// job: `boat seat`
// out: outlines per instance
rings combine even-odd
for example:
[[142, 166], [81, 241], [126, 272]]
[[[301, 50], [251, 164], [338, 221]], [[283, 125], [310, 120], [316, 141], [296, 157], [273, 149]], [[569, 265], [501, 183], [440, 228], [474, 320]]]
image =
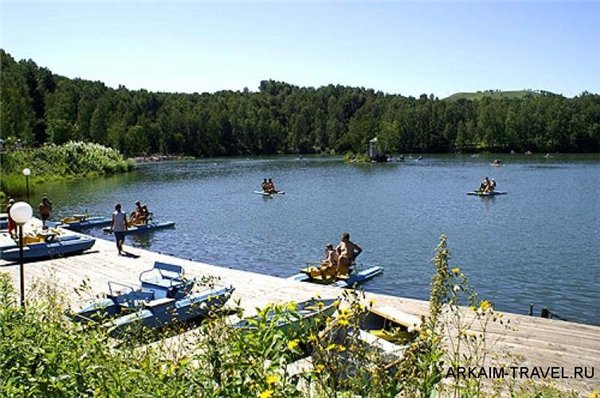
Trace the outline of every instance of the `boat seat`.
[[193, 287], [194, 281], [184, 279], [184, 270], [182, 266], [159, 262], [155, 262], [153, 268], [142, 272], [139, 277], [142, 288], [153, 290], [155, 293], [155, 298], [175, 298], [189, 293]]
[[135, 308], [139, 306], [138, 302], [152, 302], [155, 298], [155, 293], [150, 290], [140, 290], [136, 291], [131, 291], [125, 294], [121, 294], [114, 297], [118, 304], [125, 307]]

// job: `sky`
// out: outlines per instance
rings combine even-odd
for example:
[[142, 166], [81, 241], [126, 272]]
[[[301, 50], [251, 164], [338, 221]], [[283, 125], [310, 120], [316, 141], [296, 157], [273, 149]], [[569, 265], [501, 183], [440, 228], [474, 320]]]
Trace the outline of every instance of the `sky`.
[[392, 94], [411, 95], [431, 94], [443, 98], [454, 93], [487, 90], [545, 90], [571, 97], [586, 91], [600, 94], [600, 2], [549, 1], [509, 2], [446, 1], [430, 2], [294, 2], [272, 2], [130, 1], [46, 1], [0, 0], [0, 46], [17, 60], [29, 59], [59, 75], [103, 82], [109, 86], [154, 91], [198, 93], [225, 90], [257, 90], [261, 80], [273, 79], [304, 87], [316, 87], [333, 84], [370, 88]]

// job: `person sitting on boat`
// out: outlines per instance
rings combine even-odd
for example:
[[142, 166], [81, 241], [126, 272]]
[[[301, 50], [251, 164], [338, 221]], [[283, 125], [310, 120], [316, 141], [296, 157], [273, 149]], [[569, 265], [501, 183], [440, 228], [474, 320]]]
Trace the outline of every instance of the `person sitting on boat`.
[[478, 191], [481, 192], [489, 192], [489, 190], [491, 186], [491, 182], [489, 178], [489, 177], [486, 176], [480, 186]]
[[326, 247], [325, 257], [321, 264], [319, 268], [315, 267], [311, 267], [307, 270], [312, 279], [313, 278], [331, 279], [336, 277], [339, 257], [337, 253], [334, 248], [333, 244], [328, 243]]
[[350, 274], [352, 265], [353, 265], [356, 259], [362, 252], [362, 248], [356, 244], [350, 241], [350, 237], [349, 233], [345, 232], [341, 236], [341, 241], [335, 249], [339, 256], [337, 276], [347, 276]]
[[147, 224], [149, 220], [150, 216], [150, 213], [147, 207], [148, 206], [144, 204], [142, 207], [142, 212], [140, 217], [138, 223], [142, 223]]
[[493, 192], [495, 190], [496, 184], [496, 180], [492, 178], [490, 183], [489, 192]]
[[264, 178], [262, 184], [261, 183], [262, 191], [264, 192], [268, 192], [268, 188], [269, 188], [268, 182], [266, 178]]
[[143, 209], [140, 201], [139, 200], [135, 202], [135, 204], [136, 208], [132, 212], [131, 211], [129, 224], [132, 225], [136, 224], [140, 222], [141, 222], [143, 215]]
[[270, 193], [275, 193], [279, 192], [275, 189], [274, 183], [273, 183], [271, 178], [269, 178], [267, 184], [267, 188], [265, 191], [265, 192]]

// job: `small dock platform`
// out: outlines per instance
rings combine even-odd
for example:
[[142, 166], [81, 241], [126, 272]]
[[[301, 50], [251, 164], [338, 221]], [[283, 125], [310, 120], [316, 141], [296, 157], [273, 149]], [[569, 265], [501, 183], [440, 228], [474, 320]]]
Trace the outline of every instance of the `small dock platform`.
[[[55, 280], [74, 301], [80, 300], [73, 288], [80, 286], [85, 279], [92, 293], [98, 295], [107, 292], [107, 281], [116, 281], [137, 285], [140, 272], [152, 267], [155, 261], [183, 265], [188, 277], [214, 276], [220, 279], [220, 283], [235, 286], [234, 299], [240, 299], [243, 307], [250, 312], [266, 304], [305, 300], [318, 295], [324, 298], [340, 296], [343, 289], [293, 281], [277, 277], [227, 268], [178, 258], [167, 255], [126, 246], [125, 250], [132, 256], [119, 256], [113, 240], [96, 239], [95, 245], [86, 253], [74, 256], [30, 263], [25, 263], [25, 283], [27, 292], [34, 281]], [[508, 313], [504, 313], [504, 320], [509, 320], [515, 329], [505, 332], [499, 325], [488, 329], [488, 341], [494, 341], [493, 352], [509, 352], [513, 362], [502, 365], [506, 368], [512, 366], [523, 367], [531, 374], [533, 367], [546, 369], [552, 367], [563, 368], [567, 378], [531, 379], [535, 381], [551, 382], [561, 387], [574, 390], [587, 397], [592, 390], [600, 389], [600, 326], [595, 326]], [[417, 316], [427, 315], [429, 302], [393, 296], [367, 293], [366, 298], [374, 302], [374, 307], [390, 308]], [[19, 265], [0, 260], [0, 272], [9, 273], [18, 289]], [[593, 371], [592, 378], [573, 378], [574, 370], [578, 367], [586, 368], [588, 376]], [[41, 226], [39, 220], [34, 220], [24, 227], [26, 231]], [[10, 237], [3, 230], [0, 234], [0, 245], [10, 242]], [[517, 373], [516, 379], [523, 379], [522, 373]], [[298, 270], [290, 268], [290, 275]], [[75, 233], [70, 231], [64, 231], [65, 235]]]

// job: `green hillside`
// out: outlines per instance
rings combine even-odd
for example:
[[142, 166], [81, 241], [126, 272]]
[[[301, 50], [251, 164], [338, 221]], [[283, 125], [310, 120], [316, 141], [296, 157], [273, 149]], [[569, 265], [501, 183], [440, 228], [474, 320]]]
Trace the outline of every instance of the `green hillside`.
[[484, 91], [472, 92], [464, 92], [456, 93], [444, 99], [448, 101], [454, 101], [460, 99], [474, 100], [478, 100], [487, 97], [496, 99], [505, 98], [513, 99], [516, 98], [530, 98], [542, 95], [543, 94], [553, 94], [551, 93], [542, 91], [534, 90], [517, 90], [511, 91], [489, 90]]

